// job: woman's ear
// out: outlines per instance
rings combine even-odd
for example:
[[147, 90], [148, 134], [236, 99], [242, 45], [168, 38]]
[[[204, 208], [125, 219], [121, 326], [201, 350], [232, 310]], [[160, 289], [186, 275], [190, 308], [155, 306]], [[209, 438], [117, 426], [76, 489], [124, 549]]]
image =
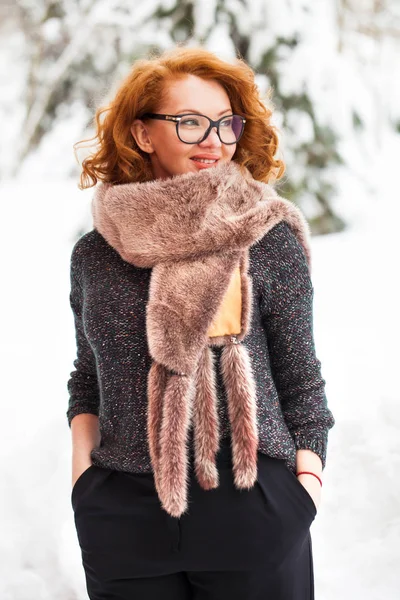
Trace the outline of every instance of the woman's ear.
[[144, 123], [140, 119], [136, 119], [133, 123], [130, 130], [134, 139], [141, 150], [149, 154], [153, 153], [154, 149], [150, 138], [149, 133]]

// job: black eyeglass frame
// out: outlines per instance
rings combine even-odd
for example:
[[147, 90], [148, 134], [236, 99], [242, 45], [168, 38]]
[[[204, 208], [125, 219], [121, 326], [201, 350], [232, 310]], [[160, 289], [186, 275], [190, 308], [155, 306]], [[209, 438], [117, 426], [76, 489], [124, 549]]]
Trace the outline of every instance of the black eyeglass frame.
[[[217, 133], [220, 140], [224, 145], [230, 145], [237, 144], [243, 135], [246, 119], [240, 115], [230, 114], [232, 115], [226, 115], [215, 121], [205, 115], [194, 113], [187, 113], [180, 115], [172, 115], [157, 113], [146, 113], [140, 118], [143, 119], [148, 118], [153, 119], [169, 121], [176, 123], [176, 132], [179, 139], [181, 142], [192, 145], [200, 143], [206, 139], [213, 127], [217, 127]], [[182, 118], [186, 116], [190, 116], [193, 115], [200, 116], [209, 120], [210, 125], [201, 139], [194, 142], [187, 142], [181, 139], [179, 132], [179, 123]], [[242, 121], [242, 130], [235, 142], [223, 142], [220, 136], [220, 123], [225, 119], [234, 116], [239, 117]]]

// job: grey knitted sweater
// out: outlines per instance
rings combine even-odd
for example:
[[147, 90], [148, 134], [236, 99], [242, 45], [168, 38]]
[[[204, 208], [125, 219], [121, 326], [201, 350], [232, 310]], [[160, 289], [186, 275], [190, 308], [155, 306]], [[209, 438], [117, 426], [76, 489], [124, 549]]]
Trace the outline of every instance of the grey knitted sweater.
[[[74, 315], [77, 351], [68, 383], [69, 401], [67, 416], [69, 427], [73, 418], [80, 413], [99, 415], [101, 443], [91, 451], [92, 463], [98, 466], [130, 472], [152, 472], [147, 442], [147, 376], [152, 360], [148, 352], [146, 333], [146, 309], [151, 269], [136, 267], [123, 259], [94, 228], [78, 240], [72, 249], [70, 304]], [[318, 454], [325, 469], [329, 429], [336, 423], [327, 403], [320, 363], [316, 355], [313, 333], [313, 287], [304, 251], [287, 222], [281, 221], [266, 233], [263, 238], [250, 248], [249, 275], [252, 279], [253, 299], [251, 327], [243, 342], [249, 351], [257, 392], [257, 417], [259, 436], [259, 451], [273, 457], [285, 459], [289, 468], [295, 473], [296, 449], [309, 449]], [[230, 430], [224, 386], [219, 368], [219, 356], [223, 347], [211, 347], [216, 356], [217, 395], [221, 438], [229, 439]], [[192, 434], [188, 441], [189, 449], [193, 443]]]

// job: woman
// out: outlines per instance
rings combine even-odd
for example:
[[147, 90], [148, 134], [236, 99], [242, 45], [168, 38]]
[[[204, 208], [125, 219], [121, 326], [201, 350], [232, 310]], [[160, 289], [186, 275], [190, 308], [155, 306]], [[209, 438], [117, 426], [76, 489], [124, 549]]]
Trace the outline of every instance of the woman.
[[76, 325], [77, 355], [68, 385], [70, 398], [67, 414], [73, 440], [73, 476], [72, 503], [90, 599], [262, 599], [313, 599], [313, 570], [310, 529], [319, 505], [329, 429], [334, 425], [313, 341], [309, 235], [308, 224], [298, 208], [278, 195], [267, 181], [281, 177], [285, 166], [274, 158], [278, 140], [270, 122], [271, 112], [262, 104], [252, 71], [242, 59], [230, 64], [201, 48], [176, 48], [152, 59], [137, 61], [109, 106], [96, 113], [98, 150], [82, 164], [81, 188], [96, 184], [92, 207], [94, 228], [76, 243], [71, 256], [71, 303]]

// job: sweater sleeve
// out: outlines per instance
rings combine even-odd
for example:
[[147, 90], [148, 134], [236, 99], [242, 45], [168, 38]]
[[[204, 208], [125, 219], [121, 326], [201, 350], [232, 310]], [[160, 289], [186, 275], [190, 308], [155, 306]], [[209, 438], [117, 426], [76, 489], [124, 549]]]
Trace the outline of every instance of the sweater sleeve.
[[266, 286], [261, 298], [261, 314], [266, 335], [273, 377], [281, 404], [283, 415], [295, 444], [296, 449], [310, 449], [321, 458], [323, 470], [326, 464], [328, 433], [335, 423], [333, 415], [327, 404], [325, 392], [325, 382], [321, 373], [321, 362], [317, 359], [313, 331], [313, 301], [314, 291], [304, 249], [287, 222], [282, 221], [268, 232], [263, 241], [267, 269]]
[[78, 258], [80, 245], [78, 241], [73, 250], [71, 258], [70, 275], [70, 281], [71, 285], [69, 298], [75, 325], [76, 351], [76, 357], [73, 363], [74, 369], [70, 374], [70, 378], [67, 383], [69, 398], [67, 414], [68, 425], [71, 427], [71, 422], [74, 417], [81, 413], [87, 413], [98, 415], [99, 411], [99, 391], [95, 357], [85, 333], [82, 315], [83, 299], [83, 294], [79, 278]]

